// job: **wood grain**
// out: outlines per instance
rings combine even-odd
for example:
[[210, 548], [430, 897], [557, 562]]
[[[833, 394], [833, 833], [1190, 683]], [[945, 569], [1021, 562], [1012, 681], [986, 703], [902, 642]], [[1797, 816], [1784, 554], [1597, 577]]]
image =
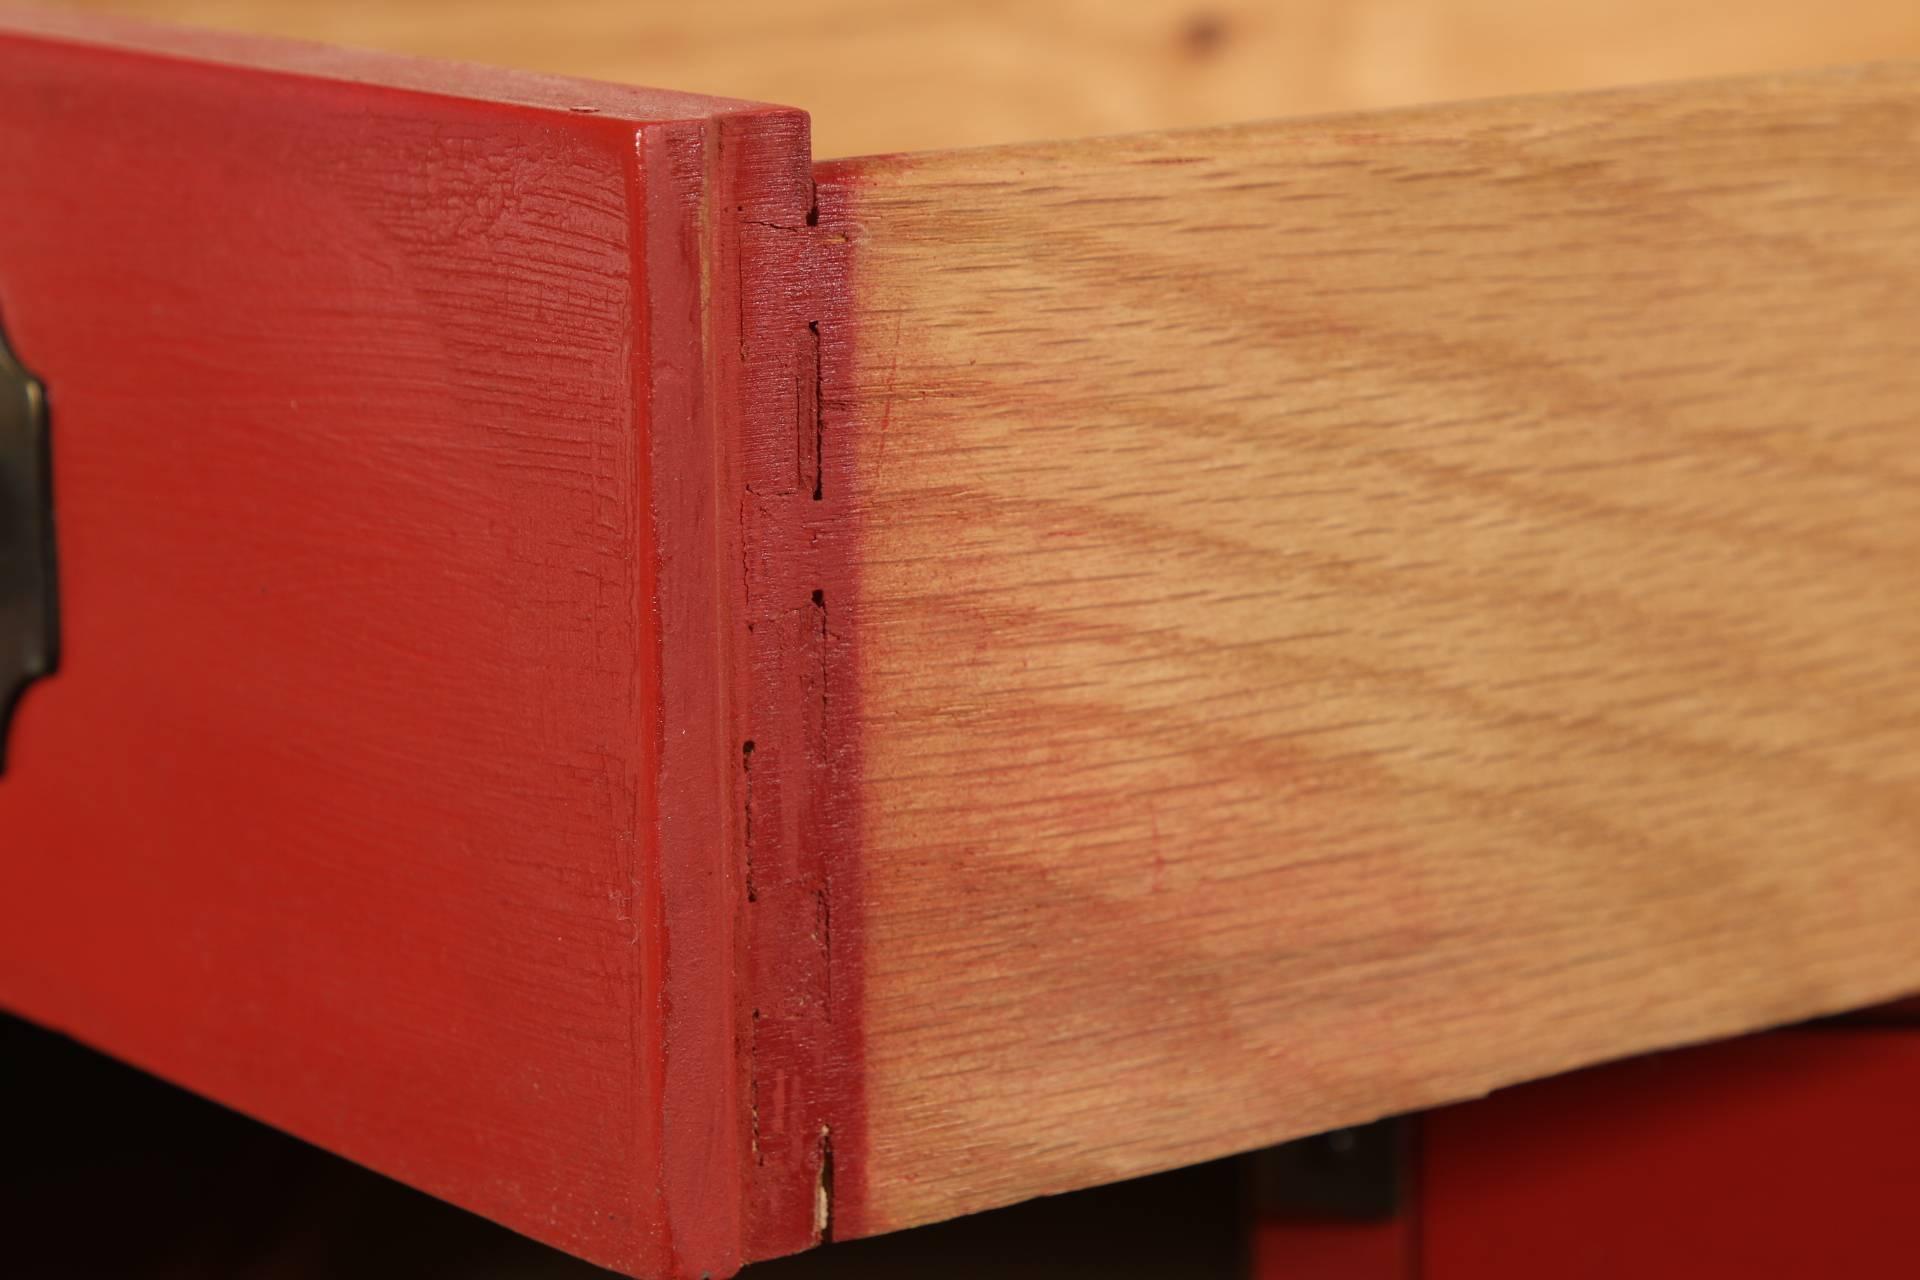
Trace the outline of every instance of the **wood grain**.
[[823, 166], [821, 229], [849, 255], [852, 305], [831, 331], [824, 438], [851, 457], [860, 580], [843, 622], [858, 639], [861, 863], [834, 905], [863, 921], [864, 1147], [840, 1162], [839, 1231], [873, 1232], [1230, 1152], [1650, 1047], [1713, 1037], [1902, 994], [1920, 983], [1920, 77], [1894, 69], [1776, 78]]
[[810, 197], [805, 116], [787, 109], [211, 36], [0, 13], [0, 305], [20, 355], [46, 383], [51, 416], [66, 661], [22, 702], [0, 795], [0, 999], [7, 1007], [384, 1172], [582, 1256], [648, 1276], [700, 1276], [817, 1240], [818, 1133], [810, 1099], [749, 1125], [750, 1100], [793, 1056], [742, 1027], [760, 995], [732, 963], [742, 931], [731, 572], [714, 531], [724, 451], [776, 420], [792, 439], [792, 368], [772, 396], [740, 370], [746, 304], [791, 283], [776, 252], [741, 253], [741, 213], [802, 227]]
[[1264, 117], [1393, 106], [1469, 97], [1600, 88], [1628, 83], [1920, 56], [1920, 9], [1905, 0], [1753, 0], [1737, 5], [1640, 0], [1240, 0], [815, 0], [705, 0], [699, 5], [653, 0], [442, 0], [58, 0], [88, 9], [799, 104], [813, 113], [819, 154], [834, 156], [1229, 123]]

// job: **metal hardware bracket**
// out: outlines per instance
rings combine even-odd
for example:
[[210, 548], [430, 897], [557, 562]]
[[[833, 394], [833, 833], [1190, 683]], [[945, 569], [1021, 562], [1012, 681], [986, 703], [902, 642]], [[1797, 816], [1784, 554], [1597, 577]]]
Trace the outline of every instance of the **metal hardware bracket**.
[[0, 331], [0, 772], [4, 772], [8, 737], [14, 711], [30, 683], [52, 673], [58, 664], [59, 636], [50, 458], [45, 389], [16, 359]]

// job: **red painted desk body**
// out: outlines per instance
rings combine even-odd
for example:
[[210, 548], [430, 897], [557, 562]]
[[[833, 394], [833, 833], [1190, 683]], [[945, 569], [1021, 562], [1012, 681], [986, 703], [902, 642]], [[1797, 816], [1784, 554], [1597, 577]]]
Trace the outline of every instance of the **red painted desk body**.
[[1254, 1223], [1252, 1280], [1528, 1280], [1545, 1274], [1576, 1280], [1739, 1280], [1775, 1276], [1893, 1276], [1911, 1271], [1911, 1209], [1920, 1190], [1920, 1099], [1912, 1086], [1920, 1067], [1920, 1023], [1816, 1024], [1634, 1059], [1527, 1084], [1407, 1120], [1398, 1212], [1369, 1222], [1276, 1214]]
[[20, 704], [0, 794], [0, 1003], [562, 1249], [641, 1275], [723, 1274], [754, 1258], [1226, 1153], [1619, 1055], [1885, 999], [1920, 986], [1914, 501], [1920, 96], [1905, 72], [1852, 73], [812, 169], [804, 114], [781, 108], [233, 39], [8, 14], [0, 30], [0, 319], [50, 400], [64, 659]]

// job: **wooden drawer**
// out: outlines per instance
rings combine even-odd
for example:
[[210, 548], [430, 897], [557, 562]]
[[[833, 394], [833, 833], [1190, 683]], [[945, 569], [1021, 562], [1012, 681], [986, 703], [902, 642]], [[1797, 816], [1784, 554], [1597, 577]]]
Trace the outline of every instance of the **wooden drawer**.
[[[684, 1275], [1221, 1155], [1622, 1055], [1863, 1005], [1920, 988], [1920, 698], [1910, 658], [1920, 640], [1920, 78], [1902, 66], [1795, 73], [1121, 137], [815, 163], [806, 114], [790, 108], [40, 12], [0, 18], [0, 322], [47, 399], [62, 661], [19, 702], [0, 790], [0, 1003], [539, 1239], [637, 1275]], [[1760, 70], [1811, 39], [1920, 41], [1911, 21], [1863, 4], [1711, 70]]]

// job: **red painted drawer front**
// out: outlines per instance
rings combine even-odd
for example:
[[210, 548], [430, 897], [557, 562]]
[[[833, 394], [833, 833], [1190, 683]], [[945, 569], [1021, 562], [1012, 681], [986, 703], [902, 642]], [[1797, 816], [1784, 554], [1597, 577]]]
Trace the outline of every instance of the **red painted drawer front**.
[[[724, 130], [781, 129], [799, 187], [807, 181], [804, 117], [777, 109], [220, 38], [139, 34], [147, 49], [95, 47], [17, 30], [0, 35], [0, 311], [22, 359], [49, 387], [66, 646], [62, 671], [23, 702], [0, 795], [0, 1003], [398, 1177], [592, 1259], [656, 1273], [728, 1269], [740, 1254], [742, 1117], [726, 973], [732, 903], [718, 900], [722, 790], [700, 771], [738, 751], [712, 694], [718, 646], [698, 625], [716, 612], [674, 592], [716, 590], [710, 567], [663, 563], [655, 550], [714, 448], [700, 398], [702, 184], [721, 181], [704, 150]], [[677, 608], [673, 645], [657, 620]]]

